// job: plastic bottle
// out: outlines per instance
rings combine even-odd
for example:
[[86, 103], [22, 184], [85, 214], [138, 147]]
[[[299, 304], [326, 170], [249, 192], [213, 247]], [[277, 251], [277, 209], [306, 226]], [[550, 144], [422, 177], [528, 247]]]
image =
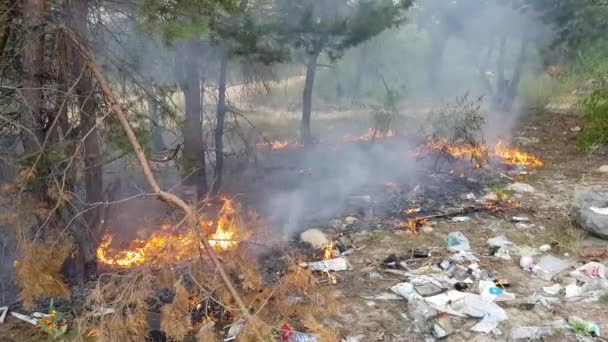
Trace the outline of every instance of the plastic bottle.
[[591, 336], [596, 337], [600, 337], [600, 330], [599, 326], [595, 323], [590, 321], [587, 321], [582, 318], [578, 316], [573, 315], [568, 317], [568, 323], [574, 331], [583, 332]]

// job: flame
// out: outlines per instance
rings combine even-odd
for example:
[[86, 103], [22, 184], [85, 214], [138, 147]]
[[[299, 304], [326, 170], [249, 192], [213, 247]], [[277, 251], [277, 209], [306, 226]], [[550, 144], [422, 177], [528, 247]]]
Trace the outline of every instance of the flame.
[[383, 139], [395, 136], [395, 132], [389, 129], [387, 132], [382, 132], [368, 127], [368, 131], [364, 134], [360, 136], [353, 136], [349, 135], [343, 136], [340, 140], [340, 142], [348, 143], [349, 142], [359, 142], [368, 141], [373, 139], [376, 140]]
[[541, 160], [529, 154], [520, 151], [516, 149], [507, 147], [501, 140], [498, 140], [494, 147], [494, 155], [501, 157], [503, 159], [503, 163], [511, 165], [519, 165], [536, 168], [537, 167], [541, 167], [545, 164]]
[[475, 163], [474, 167], [479, 168], [486, 164], [489, 158], [495, 158], [500, 160], [500, 162], [509, 165], [517, 165], [525, 167], [534, 168], [542, 167], [545, 164], [538, 158], [514, 148], [510, 148], [499, 139], [491, 150], [482, 145], [453, 143], [446, 139], [439, 139], [430, 141], [419, 149], [417, 153], [420, 156], [429, 152], [440, 151], [449, 154], [455, 158], [464, 159], [469, 159]]
[[418, 207], [411, 207], [413, 208], [409, 208], [405, 210], [405, 214], [408, 215], [414, 214], [420, 212], [421, 209]]
[[332, 241], [325, 245], [323, 253], [323, 259], [326, 260], [332, 259], [338, 256], [339, 254], [336, 249], [335, 243]]
[[285, 141], [273, 140], [275, 141], [265, 142], [260, 142], [256, 143], [256, 146], [261, 147], [270, 147], [271, 150], [281, 150], [286, 149], [289, 147], [301, 147], [301, 145], [299, 144], [292, 143]]
[[[115, 250], [111, 245], [113, 238], [108, 232], [104, 235], [96, 253], [99, 262], [107, 265], [127, 268], [142, 265], [161, 266], [167, 264], [191, 259], [198, 254], [198, 249], [200, 241], [196, 232], [190, 230], [186, 233], [174, 232], [169, 225], [163, 225], [161, 231], [155, 233], [149, 238], [144, 240], [138, 239], [131, 241], [127, 249], [121, 250]], [[212, 248], [218, 251], [230, 250], [239, 244], [239, 235], [237, 231], [243, 228], [240, 218], [230, 199], [224, 198], [224, 202], [219, 214], [216, 231], [210, 234], [208, 241]], [[214, 222], [200, 218], [199, 225], [203, 232], [207, 234], [212, 229]]]

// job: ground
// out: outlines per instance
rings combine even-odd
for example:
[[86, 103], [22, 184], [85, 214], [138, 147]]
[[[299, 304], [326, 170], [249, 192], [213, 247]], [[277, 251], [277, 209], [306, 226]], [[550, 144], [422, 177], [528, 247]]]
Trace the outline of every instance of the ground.
[[[606, 162], [606, 153], [600, 149], [591, 154], [581, 154], [576, 145], [577, 126], [581, 126], [580, 117], [574, 115], [543, 113], [522, 117], [513, 133], [516, 141], [530, 140], [522, 148], [541, 157], [545, 163], [544, 167], [531, 173], [522, 181], [535, 187], [537, 192], [521, 197], [521, 212], [531, 218], [532, 228], [517, 228], [513, 222], [483, 213], [476, 214], [469, 222], [436, 221], [431, 232], [423, 232], [417, 236], [410, 235], [403, 229], [401, 220], [380, 216], [368, 221], [360, 220], [356, 230], [341, 231], [329, 228], [325, 232], [332, 238], [345, 240], [357, 248], [347, 257], [353, 268], [338, 274], [337, 285], [327, 284], [341, 303], [341, 315], [325, 323], [334, 327], [344, 336], [363, 335], [362, 341], [413, 341], [424, 340], [407, 314], [406, 300], [376, 300], [368, 298], [390, 291], [390, 287], [405, 279], [383, 271], [381, 262], [392, 253], [401, 256], [410, 254], [413, 248], [425, 247], [431, 251], [431, 257], [415, 260], [410, 267], [414, 268], [429, 264], [436, 264], [449, 254], [443, 246], [443, 239], [449, 232], [460, 231], [469, 238], [474, 252], [481, 259], [479, 265], [499, 278], [509, 280], [512, 284], [509, 290], [519, 297], [525, 297], [535, 292], [542, 293], [542, 287], [554, 284], [530, 275], [520, 268], [517, 256], [507, 261], [488, 256], [487, 239], [503, 234], [520, 247], [537, 248], [545, 243], [555, 245], [550, 253], [581, 262], [579, 254], [586, 245], [606, 246], [607, 242], [586, 236], [569, 222], [568, 216], [569, 204], [574, 190], [581, 187], [606, 186], [606, 175], [594, 171]], [[499, 326], [502, 335], [484, 335], [467, 330], [477, 321], [472, 319], [461, 320], [453, 319], [455, 330], [445, 341], [482, 341], [507, 340], [510, 329], [517, 326], [540, 325], [574, 314], [597, 323], [603, 331], [608, 331], [607, 304], [595, 302], [552, 305], [550, 309], [537, 305], [527, 311], [515, 306], [505, 307], [510, 319]], [[9, 318], [8, 322], [0, 326], [0, 341], [25, 341], [46, 340], [29, 326]], [[565, 332], [547, 339], [553, 341], [576, 341], [577, 336]]]
[[[512, 285], [509, 290], [520, 297], [542, 292], [542, 287], [554, 284], [524, 272], [519, 266], [519, 257], [507, 261], [488, 256], [487, 239], [502, 234], [521, 247], [536, 248], [544, 244], [557, 245], [551, 253], [578, 262], [582, 261], [578, 254], [587, 245], [607, 247], [606, 241], [587, 236], [568, 222], [569, 202], [574, 190], [581, 187], [606, 186], [606, 175], [595, 171], [606, 162], [606, 154], [599, 151], [590, 155], [581, 154], [576, 145], [576, 127], [581, 125], [579, 116], [546, 113], [523, 118], [514, 133], [515, 137], [535, 138], [539, 141], [523, 148], [542, 157], [546, 164], [544, 168], [528, 176], [524, 181], [538, 189], [535, 193], [521, 197], [522, 205], [535, 227], [526, 229], [516, 228], [514, 223], [488, 215], [476, 215], [470, 222], [458, 222], [438, 221], [432, 232], [413, 236], [398, 228], [398, 223], [378, 220], [367, 229], [368, 233], [354, 237], [355, 245], [363, 247], [348, 256], [353, 269], [342, 273], [335, 288], [342, 304], [343, 315], [339, 320], [339, 328], [348, 335], [364, 335], [364, 341], [412, 341], [425, 339], [414, 328], [413, 322], [407, 317], [405, 300], [372, 300], [363, 298], [383, 293], [404, 279], [382, 271], [382, 262], [389, 254], [408, 255], [413, 248], [426, 247], [432, 251], [432, 257], [418, 261], [417, 267], [427, 264], [436, 264], [449, 254], [443, 246], [443, 238], [451, 231], [461, 231], [468, 237], [475, 252], [481, 259], [479, 263], [481, 267], [495, 273], [496, 277], [509, 279]], [[550, 311], [538, 304], [532, 310], [522, 310], [517, 307], [506, 308], [510, 318], [500, 325], [501, 336], [479, 334], [466, 330], [477, 320], [452, 321], [457, 332], [448, 337], [446, 341], [484, 341], [507, 340], [511, 327], [547, 324], [557, 319], [564, 319], [574, 314], [597, 323], [604, 332], [608, 328], [607, 303], [590, 303], [570, 303], [552, 306]], [[573, 341], [577, 339], [575, 335], [565, 333], [548, 339], [552, 341]]]

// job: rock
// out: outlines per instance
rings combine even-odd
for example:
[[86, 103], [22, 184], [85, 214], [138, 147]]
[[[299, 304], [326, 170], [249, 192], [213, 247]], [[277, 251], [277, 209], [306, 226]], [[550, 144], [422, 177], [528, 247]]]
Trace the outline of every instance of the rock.
[[358, 221], [357, 217], [349, 216], [345, 218], [344, 217], [344, 221], [346, 225], [351, 225]]
[[522, 136], [517, 136], [519, 137], [514, 137], [513, 140], [514, 141], [519, 144], [523, 146], [525, 146], [537, 143], [539, 142], [539, 139], [535, 137], [530, 138]]
[[539, 251], [544, 252], [549, 252], [547, 251], [551, 250], [551, 246], [548, 244], [544, 244], [546, 245], [543, 245], [539, 247]]
[[581, 131], [581, 127], [579, 126], [574, 126], [576, 127], [573, 127], [569, 130], [572, 132], [577, 132]]
[[329, 243], [329, 241], [326, 236], [321, 230], [314, 228], [305, 231], [301, 233], [300, 237], [303, 242], [311, 244], [313, 248], [317, 249], [321, 248]]
[[520, 327], [515, 327], [511, 329], [510, 336], [511, 340], [516, 341], [520, 341], [541, 340], [543, 337], [553, 335], [556, 329], [551, 326], [522, 326]]
[[536, 191], [535, 188], [530, 185], [523, 183], [516, 182], [511, 184], [506, 187], [506, 189], [517, 193], [533, 193]]
[[343, 228], [343, 223], [342, 221], [337, 219], [334, 219], [329, 222], [329, 224], [330, 226], [335, 229], [339, 229]]
[[583, 229], [601, 238], [608, 239], [608, 215], [604, 215], [602, 209], [608, 206], [608, 192], [604, 192], [587, 190], [580, 190], [575, 193], [572, 205], [571, 213], [576, 223]]
[[604, 165], [600, 166], [597, 170], [599, 172], [604, 173], [608, 173], [608, 165]]

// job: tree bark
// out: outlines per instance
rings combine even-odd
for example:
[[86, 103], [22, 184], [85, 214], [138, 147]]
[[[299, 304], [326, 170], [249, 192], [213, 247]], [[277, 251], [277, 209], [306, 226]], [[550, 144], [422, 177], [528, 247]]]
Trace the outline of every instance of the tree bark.
[[188, 41], [182, 45], [184, 56], [181, 68], [183, 77], [182, 86], [185, 102], [185, 120], [183, 130], [184, 143], [183, 156], [187, 179], [184, 184], [196, 185], [198, 199], [203, 199], [207, 194], [208, 190], [207, 185], [205, 165], [205, 150], [203, 136], [201, 82], [201, 76], [199, 63], [197, 63], [197, 55], [195, 49], [196, 42], [192, 41]]
[[517, 97], [518, 93], [518, 89], [521, 77], [526, 60], [527, 54], [528, 41], [523, 37], [521, 44], [519, 55], [513, 72], [513, 76], [508, 88], [507, 97], [505, 101], [504, 108], [505, 111], [511, 111], [514, 102]]
[[[89, 205], [103, 201], [102, 189], [103, 185], [101, 160], [100, 155], [99, 135], [97, 127], [97, 105], [90, 73], [84, 73], [76, 85], [76, 93], [78, 97], [78, 103], [80, 110], [80, 131], [81, 137], [84, 141], [84, 158], [85, 170], [84, 175], [85, 181], [86, 201]], [[83, 262], [83, 281], [93, 279], [96, 275], [96, 249], [99, 238], [98, 228], [100, 219], [98, 208], [94, 207], [89, 209], [84, 215], [88, 227], [81, 227], [75, 234]], [[90, 0], [71, 0], [69, 6], [71, 11], [70, 24], [73, 31], [79, 36], [81, 41], [86, 41], [88, 34], [87, 22]], [[78, 77], [85, 63], [81, 55], [74, 48], [72, 68], [72, 74], [74, 78]]]
[[24, 104], [24, 108], [21, 118], [21, 123], [26, 130], [22, 129], [20, 134], [26, 156], [41, 152], [40, 147], [44, 137], [42, 122], [42, 79], [40, 78], [43, 68], [43, 24], [46, 13], [46, 5], [44, 0], [23, 0], [23, 23], [25, 34], [24, 40], [23, 61], [24, 72], [22, 93]]
[[223, 146], [223, 140], [225, 121], [225, 117], [227, 112], [226, 97], [226, 79], [228, 59], [229, 57], [227, 49], [225, 47], [222, 53], [219, 75], [218, 88], [218, 98], [216, 118], [216, 125], [214, 138], [215, 142], [215, 170], [214, 179], [211, 192], [212, 195], [217, 195], [221, 186], [222, 181], [224, 157]]
[[162, 132], [160, 126], [160, 114], [158, 109], [158, 105], [154, 97], [154, 86], [150, 86], [148, 90], [147, 100], [148, 112], [149, 117], [152, 122], [151, 130], [151, 134], [153, 149], [154, 152], [160, 152], [166, 150], [166, 146], [163, 140], [162, 136]]
[[310, 124], [311, 124], [312, 100], [312, 96], [317, 63], [320, 52], [317, 50], [308, 56], [304, 90], [303, 91], [302, 113], [301, 126], [301, 142], [305, 145], [312, 145], [313, 141]]

